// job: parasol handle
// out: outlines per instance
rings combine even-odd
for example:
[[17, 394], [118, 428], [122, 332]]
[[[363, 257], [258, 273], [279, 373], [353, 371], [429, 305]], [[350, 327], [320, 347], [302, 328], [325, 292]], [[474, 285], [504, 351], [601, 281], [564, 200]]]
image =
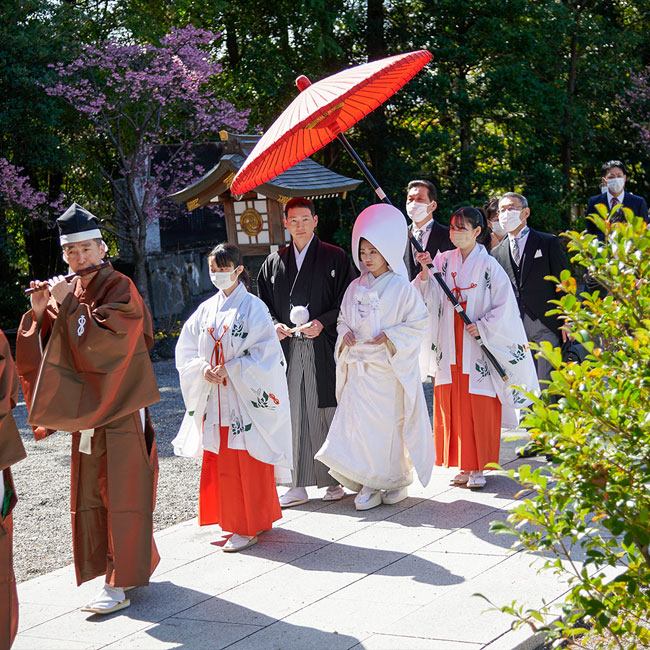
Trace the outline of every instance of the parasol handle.
[[390, 205], [392, 205], [392, 203], [362, 160], [358, 155], [345, 136], [342, 132], [337, 135], [337, 138], [347, 152], [353, 159], [381, 201]]
[[[385, 193], [349, 142], [343, 133], [338, 133], [337, 138], [342, 145], [355, 162], [379, 198], [386, 204], [393, 205]], [[443, 291], [452, 304], [454, 309], [466, 325], [472, 322], [462, 307], [445, 282], [440, 273], [433, 270], [433, 264], [428, 264], [429, 273], [436, 280]], [[475, 339], [483, 351], [486, 357], [493, 366], [504, 382], [508, 379], [505, 371], [498, 361], [485, 345], [479, 335]], [[416, 250], [421, 253], [424, 251], [418, 241], [409, 234], [412, 244]]]
[[[451, 291], [439, 272], [433, 270], [433, 264], [426, 264], [429, 270], [429, 274], [436, 280], [443, 291], [452, 304], [453, 307], [465, 324], [469, 325], [472, 322], [464, 310], [459, 302]], [[506, 382], [508, 378], [503, 368], [499, 362], [490, 351], [483, 342], [480, 336], [476, 336], [475, 339], [479, 344], [485, 355], [502, 379]], [[412, 233], [408, 232], [411, 243], [419, 254], [425, 252], [417, 239], [413, 238]]]

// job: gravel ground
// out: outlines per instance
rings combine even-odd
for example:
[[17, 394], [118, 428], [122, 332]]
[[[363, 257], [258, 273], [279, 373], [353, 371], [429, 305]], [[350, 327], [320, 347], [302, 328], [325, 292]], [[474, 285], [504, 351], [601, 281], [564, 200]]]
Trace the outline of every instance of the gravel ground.
[[[69, 510], [70, 488], [70, 436], [60, 431], [37, 443], [34, 439], [31, 430], [26, 424], [27, 414], [25, 404], [22, 400], [13, 412], [27, 452], [27, 458], [12, 468], [19, 500], [14, 511], [14, 569], [18, 583], [36, 577], [72, 563], [71, 524]], [[195, 517], [197, 513], [200, 460], [173, 456], [171, 441], [176, 435], [184, 413], [184, 406], [173, 360], [160, 360], [153, 363], [162, 399], [150, 409], [158, 447], [160, 469], [158, 481], [156, 509], [154, 515], [154, 530], [160, 530]], [[424, 385], [430, 416], [432, 403], [432, 386], [429, 381]]]
[[[18, 583], [72, 563], [71, 527], [69, 510], [70, 488], [70, 436], [60, 431], [37, 443], [26, 423], [27, 414], [24, 400], [13, 410], [27, 453], [27, 458], [12, 468], [19, 500], [14, 511], [14, 569]], [[160, 467], [154, 523], [155, 530], [163, 529], [196, 516], [200, 467], [200, 459], [179, 458], [173, 455], [171, 440], [175, 437], [182, 419], [184, 408], [173, 360], [161, 360], [154, 363], [162, 400], [151, 407], [151, 416], [156, 432]]]

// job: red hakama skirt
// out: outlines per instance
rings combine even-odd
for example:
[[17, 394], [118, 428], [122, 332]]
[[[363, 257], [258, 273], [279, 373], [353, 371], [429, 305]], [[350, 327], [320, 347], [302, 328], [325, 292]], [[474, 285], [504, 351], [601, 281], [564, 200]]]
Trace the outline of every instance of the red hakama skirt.
[[204, 450], [200, 482], [198, 525], [210, 525], [217, 524], [225, 531], [248, 536], [253, 536], [272, 527], [273, 522], [282, 517], [275, 483], [273, 466], [255, 459], [245, 450], [228, 449], [228, 427], [221, 427], [219, 454]]
[[436, 465], [443, 465], [447, 467], [458, 467], [464, 471], [484, 470], [486, 463], [497, 463], [499, 459], [501, 422], [501, 403], [497, 397], [469, 394], [469, 375], [462, 373], [463, 353], [462, 344], [465, 325], [458, 314], [454, 311], [454, 328], [456, 359], [456, 364], [451, 366], [451, 383], [434, 387], [434, 432], [436, 455]]

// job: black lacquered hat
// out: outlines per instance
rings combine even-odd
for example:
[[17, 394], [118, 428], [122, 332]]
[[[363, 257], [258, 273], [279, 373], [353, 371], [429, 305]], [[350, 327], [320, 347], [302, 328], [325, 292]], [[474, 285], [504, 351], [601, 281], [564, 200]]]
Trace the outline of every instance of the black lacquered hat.
[[65, 212], [62, 216], [57, 219], [57, 224], [59, 228], [61, 245], [94, 239], [101, 239], [102, 235], [98, 218], [77, 203], [73, 203]]

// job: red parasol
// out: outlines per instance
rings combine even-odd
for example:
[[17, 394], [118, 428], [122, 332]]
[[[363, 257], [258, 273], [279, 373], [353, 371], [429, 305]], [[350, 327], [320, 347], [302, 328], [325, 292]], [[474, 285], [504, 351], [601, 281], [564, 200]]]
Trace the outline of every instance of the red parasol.
[[[419, 50], [371, 62], [341, 71], [312, 85], [306, 76], [296, 78], [296, 84], [301, 92], [261, 138], [233, 179], [230, 189], [232, 194], [241, 195], [263, 184], [317, 151], [336, 138], [352, 157], [381, 200], [386, 203], [392, 203], [347, 140], [343, 132], [378, 107], [415, 76], [432, 57], [428, 50]], [[429, 270], [465, 323], [470, 324], [470, 320], [440, 274], [429, 264]], [[478, 335], [476, 340], [501, 377], [507, 379], [506, 373]], [[416, 239], [410, 239], [417, 252], [424, 252]]]
[[303, 76], [297, 78], [296, 83], [301, 92], [266, 132], [249, 155], [232, 182], [231, 192], [239, 196], [277, 176], [305, 158], [319, 150], [379, 106], [416, 75], [419, 70], [431, 59], [431, 54], [426, 49], [385, 58], [347, 69], [312, 84]]

